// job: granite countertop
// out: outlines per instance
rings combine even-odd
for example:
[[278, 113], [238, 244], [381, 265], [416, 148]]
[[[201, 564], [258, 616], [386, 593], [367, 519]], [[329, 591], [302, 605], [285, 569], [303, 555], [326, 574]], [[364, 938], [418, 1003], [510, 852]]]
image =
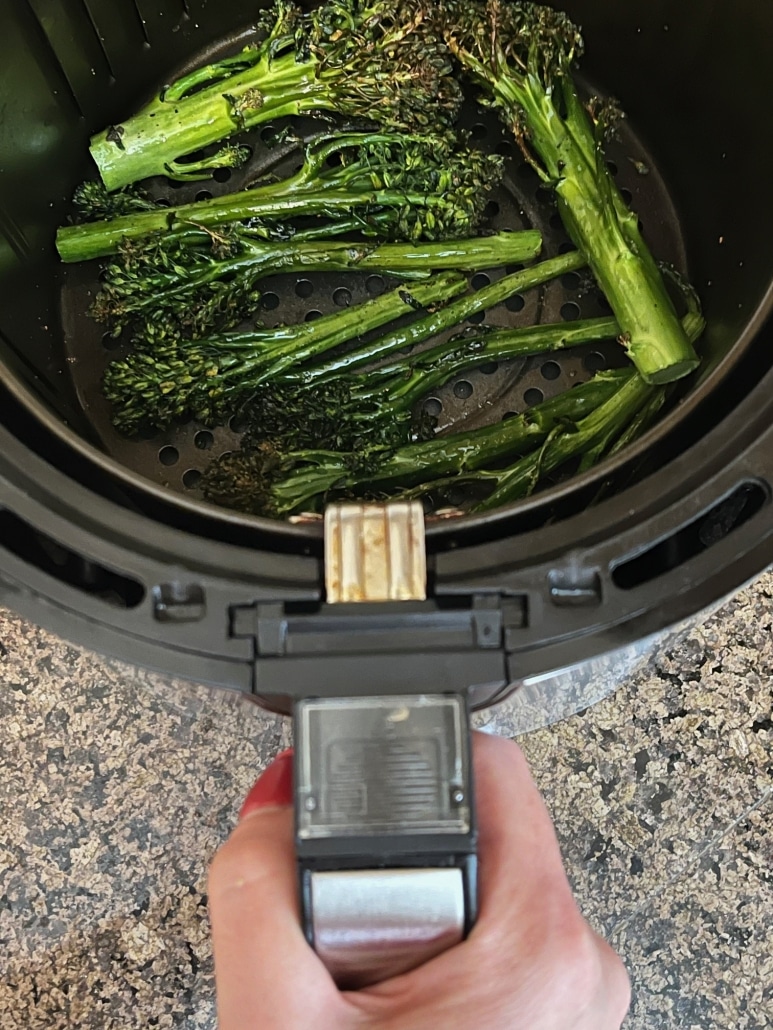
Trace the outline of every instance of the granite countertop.
[[[207, 862], [233, 825], [238, 805], [259, 771], [289, 739], [289, 726], [241, 697], [159, 677], [73, 648], [4, 610], [0, 610], [0, 955], [0, 1027], [4, 1030], [150, 1027], [215, 1028], [215, 1007], [205, 896]], [[520, 739], [554, 815], [571, 878], [586, 915], [625, 957], [635, 989], [627, 1030], [754, 1030], [773, 1025], [773, 958], [767, 937], [773, 921], [773, 840], [769, 828], [773, 811], [772, 703], [773, 665], [773, 574], [769, 573], [683, 638], [663, 644], [613, 695], [573, 717]], [[489, 727], [514, 736], [528, 724], [517, 708], [494, 713]]]

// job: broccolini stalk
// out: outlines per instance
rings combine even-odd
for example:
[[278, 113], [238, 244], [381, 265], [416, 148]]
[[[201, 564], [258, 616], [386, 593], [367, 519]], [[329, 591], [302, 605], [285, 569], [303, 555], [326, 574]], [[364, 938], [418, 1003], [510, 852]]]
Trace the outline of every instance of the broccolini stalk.
[[420, 307], [444, 302], [463, 291], [467, 284], [462, 275], [447, 273], [411, 287], [410, 292], [401, 287], [363, 304], [308, 322], [295, 325], [212, 337], [203, 341], [168, 342], [152, 351], [137, 351], [108, 365], [104, 379], [104, 393], [113, 406], [113, 422], [120, 431], [132, 433], [145, 426], [164, 428], [176, 420], [190, 416], [210, 424], [231, 413], [268, 378], [281, 374], [294, 364], [337, 346]]
[[426, 416], [414, 422], [414, 406], [432, 390], [485, 361], [498, 360], [555, 351], [612, 338], [620, 331], [614, 319], [602, 318], [574, 322], [484, 332], [479, 329], [441, 343], [419, 353], [398, 358], [365, 374], [342, 374], [339, 378], [309, 386], [279, 376], [264, 385], [244, 408], [250, 430], [243, 446], [249, 447], [254, 441], [267, 440], [282, 450], [319, 449], [359, 451], [364, 447], [398, 447], [414, 439], [434, 436], [434, 427]]
[[615, 394], [621, 384], [633, 376], [630, 370], [600, 373], [593, 380], [546, 402], [518, 417], [465, 433], [446, 435], [397, 449], [392, 453], [377, 450], [354, 454], [312, 450], [283, 453], [268, 444], [223, 456], [212, 463], [204, 474], [202, 486], [206, 499], [223, 506], [273, 517], [284, 517], [297, 512], [318, 510], [330, 493], [358, 496], [390, 495], [445, 475], [457, 476], [541, 444], [563, 419], [579, 420]]
[[450, 48], [470, 78], [481, 86], [514, 134], [525, 155], [545, 183], [555, 191], [560, 212], [572, 240], [584, 254], [622, 329], [621, 340], [644, 380], [651, 384], [668, 383], [689, 374], [700, 362], [681, 325], [657, 267], [639, 231], [637, 217], [627, 209], [608, 168], [604, 153], [604, 137], [609, 133], [616, 110], [610, 103], [595, 102], [590, 113], [580, 101], [572, 76], [572, 63], [584, 50], [579, 30], [563, 13], [529, 2], [504, 3], [499, 0], [436, 0], [435, 19]]
[[431, 271], [482, 269], [534, 259], [541, 248], [541, 235], [535, 231], [499, 234], [443, 243], [354, 243], [339, 241], [268, 241], [244, 226], [231, 226], [222, 233], [192, 231], [182, 236], [161, 237], [146, 244], [125, 244], [118, 259], [108, 264], [103, 276], [103, 285], [90, 312], [98, 321], [106, 323], [116, 335], [130, 325], [136, 337], [162, 345], [174, 339], [192, 339], [232, 328], [254, 311], [261, 296], [256, 283], [267, 275], [295, 271], [365, 271], [395, 275], [404, 278], [426, 278]]
[[[545, 402], [510, 420], [469, 432], [446, 434], [391, 451], [372, 447], [349, 453], [308, 449], [288, 453], [268, 442], [258, 446], [249, 438], [244, 449], [216, 460], [205, 473], [203, 484], [206, 498], [227, 507], [278, 517], [320, 507], [330, 494], [405, 498], [417, 497], [451, 486], [476, 484], [493, 488], [491, 494], [475, 510], [489, 510], [531, 493], [545, 474], [573, 459], [579, 459], [583, 470], [631, 442], [655, 418], [666, 398], [667, 387], [649, 387], [632, 369], [601, 372], [589, 382]], [[687, 313], [681, 322], [690, 341], [697, 341], [706, 326], [695, 291], [685, 289]], [[523, 455], [513, 466], [491, 470], [490, 466], [517, 454]]]
[[[56, 243], [63, 262], [70, 263], [115, 254], [123, 241], [190, 227], [219, 227], [237, 222], [283, 223], [301, 216], [323, 216], [331, 219], [329, 235], [343, 231], [336, 224], [354, 212], [358, 217], [360, 231], [372, 230], [392, 238], [436, 240], [471, 235], [480, 223], [488, 192], [502, 180], [503, 158], [453, 144], [448, 137], [399, 135], [383, 133], [351, 133], [316, 138], [306, 145], [304, 165], [294, 176], [275, 182], [260, 183], [247, 190], [172, 208], [162, 208], [131, 189], [111, 195], [98, 183], [87, 183], [76, 192], [75, 202], [83, 217], [100, 219], [60, 228]], [[333, 157], [341, 163], [329, 166]]]
[[[473, 293], [466, 295], [444, 308], [429, 314], [376, 340], [334, 358], [297, 371], [295, 378], [308, 384], [324, 382], [338, 378], [343, 371], [358, 369], [460, 324], [472, 316], [502, 303], [515, 294], [537, 287], [563, 274], [583, 268], [586, 260], [577, 252], [572, 252], [542, 262], [506, 276]], [[502, 234], [506, 237], [514, 234]]]
[[[114, 421], [118, 429], [131, 434], [144, 425], [162, 428], [189, 413], [208, 423], [235, 413], [269, 379], [265, 358], [269, 351], [291, 344], [290, 356], [270, 367], [270, 375], [291, 383], [308, 385], [339, 380], [349, 367], [357, 368], [459, 324], [474, 313], [504, 300], [514, 292], [535, 287], [561, 274], [582, 267], [582, 259], [574, 252], [517, 272], [422, 317], [351, 352], [351, 362], [346, 354], [334, 359], [323, 358], [329, 347], [315, 346], [302, 354], [292, 349], [298, 339], [307, 340], [310, 327], [314, 328], [313, 340], [327, 339], [327, 331], [352, 323], [357, 327], [343, 338], [351, 340], [390, 319], [385, 317], [378, 323], [365, 323], [361, 313], [375, 310], [367, 305], [330, 315], [310, 323], [215, 336], [199, 341], [176, 342], [174, 337], [156, 343], [110, 365], [105, 376], [105, 393], [114, 406]], [[439, 295], [431, 296], [416, 284], [408, 291], [404, 286], [381, 298], [395, 319], [410, 307], [440, 303], [464, 291], [466, 285], [460, 278], [439, 279], [423, 284], [426, 290], [438, 283]], [[331, 406], [323, 392], [315, 394], [324, 406], [320, 416], [329, 421]], [[341, 397], [340, 386], [332, 398], [333, 408]], [[276, 405], [269, 396], [269, 403], [276, 411]]]
[[220, 162], [227, 165], [235, 156], [227, 146], [215, 158], [183, 160], [188, 155], [248, 129], [288, 115], [332, 110], [357, 123], [374, 123], [400, 131], [437, 131], [453, 124], [462, 95], [453, 75], [446, 47], [424, 26], [423, 17], [402, 0], [333, 0], [306, 14], [287, 0], [278, 0], [264, 18], [265, 41], [215, 64], [200, 68], [165, 88], [158, 97], [136, 115], [94, 136], [90, 149], [107, 189], [112, 190], [156, 174], [185, 179], [205, 176]]
[[474, 506], [476, 511], [487, 511], [503, 506], [532, 493], [540, 479], [573, 458], [588, 452], [597, 460], [607, 445], [631, 423], [643, 405], [652, 402], [653, 391], [661, 395], [664, 387], [651, 387], [638, 375], [632, 375], [627, 382], [590, 414], [578, 421], [557, 425], [547, 439], [543, 448], [536, 454], [526, 455], [503, 473], [488, 473], [489, 477], [496, 483], [495, 488], [486, 499]]

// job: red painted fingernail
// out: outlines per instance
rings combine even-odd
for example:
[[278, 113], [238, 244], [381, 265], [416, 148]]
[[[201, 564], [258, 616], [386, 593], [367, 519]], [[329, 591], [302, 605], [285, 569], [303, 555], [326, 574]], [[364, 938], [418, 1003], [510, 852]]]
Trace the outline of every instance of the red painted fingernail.
[[293, 799], [293, 748], [280, 753], [272, 763], [265, 769], [248, 794], [241, 808], [239, 815], [240, 820], [261, 808], [292, 805]]

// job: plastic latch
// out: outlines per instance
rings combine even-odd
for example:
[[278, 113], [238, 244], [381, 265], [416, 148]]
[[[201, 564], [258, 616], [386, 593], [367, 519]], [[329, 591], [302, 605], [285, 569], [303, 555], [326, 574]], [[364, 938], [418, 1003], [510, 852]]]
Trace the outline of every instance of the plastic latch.
[[424, 515], [420, 502], [378, 505], [333, 504], [325, 512], [325, 565], [327, 600], [330, 604], [341, 603], [425, 600], [427, 575]]

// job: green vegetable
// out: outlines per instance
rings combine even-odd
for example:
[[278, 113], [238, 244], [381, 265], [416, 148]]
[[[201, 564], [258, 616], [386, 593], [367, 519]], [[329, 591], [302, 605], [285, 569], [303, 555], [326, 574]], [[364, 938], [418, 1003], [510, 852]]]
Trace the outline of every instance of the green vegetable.
[[532, 289], [564, 274], [583, 268], [585, 264], [583, 257], [576, 251], [544, 261], [503, 277], [464, 297], [407, 325], [401, 326], [375, 340], [322, 362], [297, 370], [295, 378], [309, 385], [338, 379], [342, 372], [356, 370], [461, 324], [471, 317], [503, 303], [513, 295]]
[[637, 215], [627, 208], [605, 161], [604, 141], [614, 129], [619, 112], [614, 104], [594, 100], [587, 108], [581, 101], [571, 74], [573, 63], [584, 51], [579, 29], [561, 12], [529, 2], [502, 3], [498, 0], [435, 0], [432, 19], [467, 76], [482, 88], [485, 98], [499, 110], [503, 122], [511, 129], [525, 156], [547, 186], [554, 190], [561, 216], [574, 243], [585, 256], [622, 329], [622, 341], [645, 382], [656, 385], [677, 380], [693, 371], [700, 361], [677, 316], [657, 266], [639, 232]]
[[307, 448], [358, 451], [365, 446], [397, 447], [418, 438], [434, 435], [434, 426], [426, 415], [414, 422], [413, 413], [418, 401], [449, 380], [486, 362], [557, 351], [615, 337], [620, 330], [613, 318], [599, 318], [570, 323], [548, 324], [523, 328], [468, 332], [415, 354], [400, 356], [368, 373], [351, 375], [345, 372], [338, 377], [308, 387], [299, 381], [302, 375], [295, 373], [295, 381], [278, 376], [263, 386], [245, 407], [250, 432], [245, 447], [263, 438], [285, 451]]
[[293, 235], [291, 220], [306, 216], [325, 216], [328, 236], [357, 229], [389, 238], [437, 240], [470, 235], [478, 228], [490, 190], [502, 180], [503, 158], [453, 144], [447, 137], [398, 135], [383, 133], [351, 133], [316, 138], [305, 146], [303, 167], [294, 175], [281, 181], [260, 183], [247, 190], [172, 208], [159, 207], [132, 188], [111, 195], [98, 183], [87, 183], [76, 192], [76, 204], [83, 217], [96, 220], [59, 229], [56, 248], [66, 264], [116, 254], [124, 241], [195, 227], [221, 228], [237, 221], [276, 227], [277, 235]]
[[299, 512], [317, 510], [329, 493], [357, 496], [390, 495], [450, 474], [456, 477], [543, 442], [562, 419], [577, 420], [590, 413], [617, 391], [619, 385], [634, 376], [632, 371], [598, 374], [594, 379], [515, 418], [465, 433], [447, 435], [403, 447], [391, 453], [378, 450], [356, 454], [311, 449], [284, 454], [269, 443], [218, 458], [205, 472], [202, 483], [205, 497], [214, 503], [255, 514], [282, 517]]
[[247, 333], [224, 334], [196, 342], [166, 342], [154, 349], [135, 351], [125, 359], [112, 362], [105, 372], [104, 393], [113, 406], [113, 421], [117, 428], [130, 434], [145, 426], [163, 428], [176, 420], [191, 416], [209, 424], [234, 412], [262, 383], [304, 361], [423, 306], [444, 302], [466, 289], [466, 280], [457, 273], [446, 273], [407, 289], [402, 286], [369, 302], [312, 321], [274, 329], [257, 329]]
[[194, 339], [232, 328], [255, 311], [260, 298], [259, 279], [282, 272], [351, 271], [391, 274], [407, 279], [425, 278], [430, 272], [455, 269], [475, 270], [531, 260], [540, 252], [542, 240], [538, 232], [505, 233], [444, 243], [394, 243], [297, 240], [284, 241], [266, 240], [261, 231], [235, 225], [222, 230], [192, 230], [187, 233], [155, 238], [146, 243], [125, 243], [118, 258], [109, 263], [103, 273], [103, 284], [92, 308], [92, 315], [117, 335], [129, 326], [138, 339], [161, 346], [180, 339]]
[[359, 124], [374, 123], [400, 131], [440, 132], [453, 124], [462, 96], [453, 74], [446, 47], [426, 27], [421, 14], [402, 0], [332, 0], [307, 13], [285, 0], [278, 0], [263, 17], [264, 41], [229, 58], [198, 69], [166, 87], [159, 96], [137, 114], [93, 137], [90, 150], [109, 191], [157, 174], [184, 180], [207, 177], [214, 168], [234, 166], [240, 155], [230, 145], [205, 158], [185, 157], [241, 132], [282, 117], [325, 111], [335, 112]]
[[[584, 471], [609, 452], [614, 453], [647, 427], [665, 402], [668, 387], [647, 385], [632, 368], [599, 373], [591, 380], [506, 421], [469, 432], [455, 433], [389, 450], [373, 447], [346, 453], [316, 449], [287, 451], [269, 441], [258, 445], [248, 438], [246, 449], [224, 456], [212, 463], [202, 479], [206, 499], [254, 514], [282, 517], [302, 511], [318, 510], [328, 496], [411, 498], [453, 486], [473, 484], [488, 488], [488, 495], [474, 510], [493, 510], [531, 493], [545, 475], [575, 459]], [[706, 326], [695, 293], [687, 289], [685, 295], [688, 311], [682, 321], [688, 339], [697, 341]], [[515, 457], [516, 461], [501, 468], [491, 467]]]
[[[460, 324], [471, 315], [502, 302], [518, 291], [532, 288], [566, 272], [582, 267], [582, 259], [574, 252], [527, 268], [427, 313], [410, 322], [335, 358], [328, 357], [332, 346], [359, 338], [370, 330], [419, 307], [442, 303], [464, 291], [467, 285], [460, 277], [448, 276], [400, 288], [376, 300], [299, 325], [212, 336], [204, 340], [176, 342], [168, 339], [111, 364], [105, 373], [105, 393], [113, 405], [114, 424], [124, 432], [133, 432], [145, 425], [163, 428], [189, 413], [207, 423], [236, 414], [266, 383], [286, 381], [307, 385], [339, 382], [351, 370], [385, 357]], [[315, 394], [315, 406], [328, 420], [342, 398], [341, 385]], [[506, 241], [516, 234], [505, 234]]]

